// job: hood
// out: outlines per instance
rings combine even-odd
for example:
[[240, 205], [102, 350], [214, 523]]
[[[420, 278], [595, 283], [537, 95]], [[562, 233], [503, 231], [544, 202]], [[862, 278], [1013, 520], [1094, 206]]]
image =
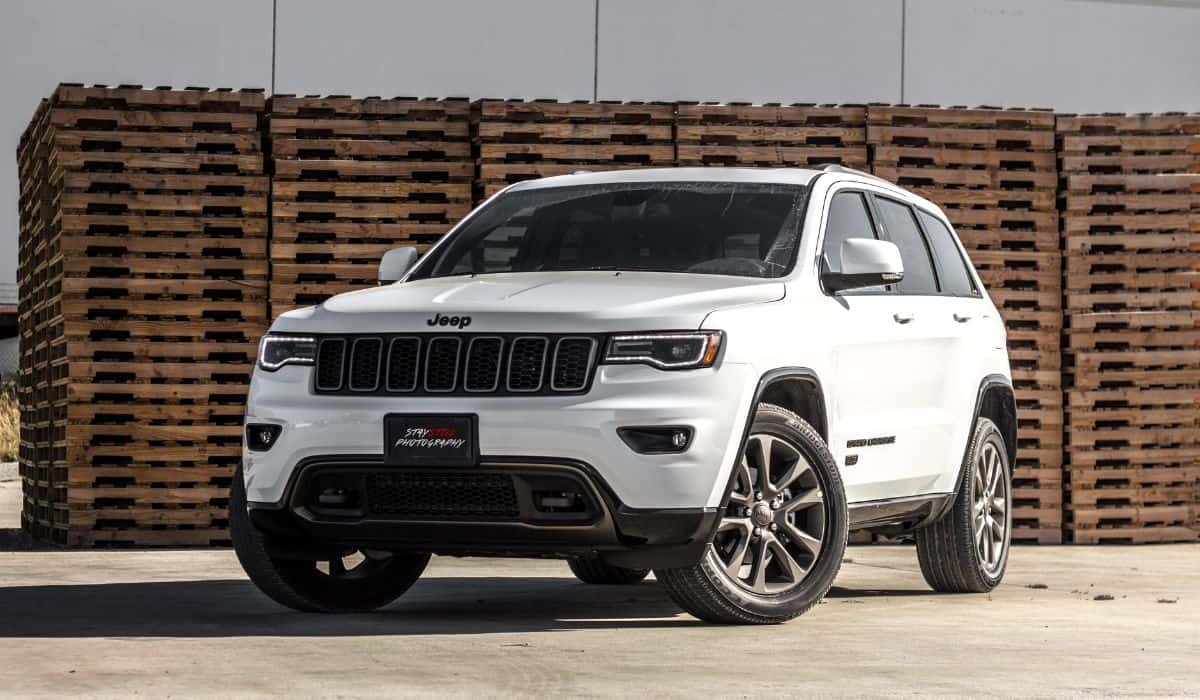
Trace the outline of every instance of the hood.
[[[784, 284], [777, 280], [710, 275], [643, 272], [577, 271], [522, 273], [447, 277], [404, 282], [337, 295], [318, 306], [295, 310], [282, 315], [273, 326], [274, 331], [305, 332], [409, 332], [459, 330], [475, 332], [603, 332], [649, 330], [685, 330], [698, 328], [708, 313], [732, 307], [774, 301], [784, 297]], [[431, 318], [441, 324], [430, 326]]]

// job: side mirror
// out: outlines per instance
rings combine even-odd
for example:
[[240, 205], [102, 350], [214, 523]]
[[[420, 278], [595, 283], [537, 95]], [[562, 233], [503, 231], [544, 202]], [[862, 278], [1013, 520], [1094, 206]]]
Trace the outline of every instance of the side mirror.
[[416, 247], [397, 247], [386, 252], [380, 262], [378, 277], [378, 284], [383, 285], [394, 283], [403, 277], [415, 264], [419, 256]]
[[851, 238], [843, 241], [841, 248], [841, 270], [836, 272], [827, 269], [827, 263], [823, 264], [821, 282], [827, 290], [834, 293], [845, 290], [897, 283], [903, 278], [903, 266], [901, 254], [897, 246], [891, 242], [865, 238]]

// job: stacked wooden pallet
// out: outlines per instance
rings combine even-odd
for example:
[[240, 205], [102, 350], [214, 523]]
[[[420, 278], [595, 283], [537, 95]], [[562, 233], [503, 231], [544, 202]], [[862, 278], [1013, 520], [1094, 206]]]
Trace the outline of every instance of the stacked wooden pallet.
[[468, 126], [469, 102], [453, 100], [273, 96], [270, 102], [268, 131], [275, 175], [272, 184], [271, 300], [273, 316], [296, 306], [318, 303], [335, 294], [376, 284], [379, 259], [388, 249], [409, 243], [424, 251], [470, 210], [472, 172]]
[[1200, 137], [1200, 117], [1179, 115], [1097, 116], [1061, 116], [1058, 122], [1063, 183], [1062, 235], [1065, 257], [1068, 502], [1068, 529], [1077, 543], [1191, 541], [1200, 539], [1200, 413], [1196, 402], [1200, 392], [1200, 295], [1194, 263], [1200, 237], [1200, 176], [1180, 175], [1196, 164], [1197, 154], [1188, 152]]
[[1061, 287], [1057, 226], [1054, 114], [1044, 111], [979, 108], [973, 109], [870, 105], [866, 110], [867, 134], [873, 172], [929, 198], [943, 208], [960, 235], [988, 291], [1005, 319], [1021, 429], [1014, 483], [1015, 536], [1018, 540], [1051, 543], [1062, 541], [1062, 436], [1063, 414], [1060, 373]]
[[574, 102], [499, 100], [485, 99], [472, 103], [471, 120], [473, 151], [476, 162], [476, 200], [480, 201], [508, 185], [519, 181], [586, 170], [671, 166], [676, 162], [673, 130], [675, 106], [669, 103], [609, 102], [590, 103]]
[[62, 86], [41, 106], [19, 147], [22, 190], [20, 253], [22, 312], [22, 388], [29, 428], [23, 438], [21, 461], [25, 488], [24, 524], [36, 538], [63, 544], [187, 545], [226, 542], [228, 486], [240, 458], [241, 420], [257, 339], [266, 326], [267, 179], [264, 173], [259, 124], [265, 100], [256, 92]]
[[678, 164], [686, 166], [709, 166], [810, 167], [827, 163], [835, 163], [864, 170], [867, 164], [865, 107], [840, 105], [811, 105], [683, 103], [677, 106], [676, 144]]

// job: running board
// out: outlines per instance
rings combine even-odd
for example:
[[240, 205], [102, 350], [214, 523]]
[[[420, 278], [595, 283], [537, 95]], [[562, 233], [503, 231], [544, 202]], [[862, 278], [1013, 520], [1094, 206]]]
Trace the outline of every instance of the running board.
[[954, 494], [930, 494], [918, 496], [892, 499], [885, 499], [848, 504], [849, 530], [893, 526], [901, 526], [915, 529], [939, 518], [953, 504]]

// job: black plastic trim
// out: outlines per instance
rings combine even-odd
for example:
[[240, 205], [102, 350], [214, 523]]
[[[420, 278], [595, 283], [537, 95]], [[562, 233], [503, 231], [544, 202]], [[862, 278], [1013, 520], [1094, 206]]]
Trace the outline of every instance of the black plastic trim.
[[[980, 416], [985, 396], [992, 388], [1006, 389], [1011, 397], [1014, 393], [1013, 386], [1010, 380], [1001, 374], [989, 374], [982, 379], [978, 389], [974, 408], [971, 418], [961, 460], [956, 477], [955, 484], [961, 483], [963, 473], [977, 422]], [[1015, 466], [1016, 462], [1017, 442], [1015, 434], [1011, 442], [1005, 437], [1010, 466]], [[953, 505], [956, 495], [951, 493], [951, 497], [945, 507], [947, 512]], [[1013, 413], [1013, 425], [1017, 425], [1015, 397], [1012, 403]]]
[[937, 519], [946, 509], [947, 502], [953, 502], [954, 494], [944, 493], [860, 502], [848, 504], [850, 530], [857, 530], [891, 526], [903, 526], [915, 528]]
[[738, 450], [734, 457], [734, 462], [728, 466], [730, 471], [723, 495], [731, 492], [737, 476], [737, 462], [740, 458], [743, 447], [747, 443], [753, 424], [755, 413], [767, 389], [776, 382], [787, 380], [800, 380], [812, 384], [819, 400], [819, 411], [822, 418], [821, 425], [812, 426], [823, 436], [827, 436], [827, 416], [822, 385], [816, 372], [806, 367], [785, 367], [768, 371], [761, 376], [755, 391], [745, 423]]
[[599, 517], [586, 521], [555, 522], [439, 521], [411, 521], [314, 519], [297, 506], [299, 484], [310, 470], [343, 465], [350, 469], [392, 469], [384, 465], [382, 455], [325, 455], [302, 460], [292, 472], [281, 503], [249, 502], [251, 520], [262, 531], [274, 538], [279, 549], [295, 554], [336, 545], [362, 545], [450, 554], [513, 555], [561, 557], [598, 554], [613, 563], [634, 568], [687, 566], [699, 560], [719, 519], [716, 508], [640, 509], [624, 506], [593, 467], [581, 461], [539, 457], [481, 457], [479, 471], [537, 471], [573, 475], [602, 507]]

